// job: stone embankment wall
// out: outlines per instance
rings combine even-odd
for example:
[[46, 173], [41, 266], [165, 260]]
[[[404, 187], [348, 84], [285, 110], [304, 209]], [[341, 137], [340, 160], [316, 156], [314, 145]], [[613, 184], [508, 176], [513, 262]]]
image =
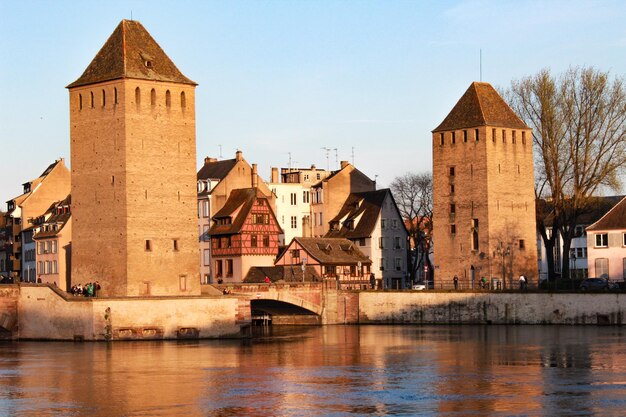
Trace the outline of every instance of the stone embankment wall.
[[626, 324], [626, 294], [618, 293], [587, 293], [583, 294], [569, 293], [558, 294], [544, 293], [475, 293], [463, 292], [457, 293], [445, 292], [361, 292], [359, 299], [359, 314], [358, 323], [468, 324]]
[[219, 296], [209, 297], [134, 298], [130, 299], [66, 297], [47, 286], [21, 285], [19, 289], [17, 338], [22, 339], [68, 340], [119, 340], [209, 338], [234, 336], [239, 335], [241, 325], [249, 323], [250, 317], [249, 303], [243, 302], [236, 297]]

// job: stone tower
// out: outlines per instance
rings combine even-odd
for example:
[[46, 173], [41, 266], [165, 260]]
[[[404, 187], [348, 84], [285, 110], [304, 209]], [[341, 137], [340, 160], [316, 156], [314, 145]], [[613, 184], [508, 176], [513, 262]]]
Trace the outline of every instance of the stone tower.
[[100, 294], [110, 296], [175, 295], [199, 295], [198, 240], [196, 208], [195, 83], [183, 75], [139, 22], [123, 19], [81, 76], [68, 86], [70, 98], [71, 183], [73, 227], [72, 248], [72, 284], [98, 280], [102, 287]]
[[474, 81], [441, 124], [432, 132], [433, 148], [433, 228], [435, 280], [450, 287], [455, 274], [462, 288], [477, 288], [482, 277], [500, 279], [504, 288], [517, 287], [519, 275], [524, 274], [531, 285], [537, 282], [537, 263], [532, 131], [512, 110], [490, 84]]

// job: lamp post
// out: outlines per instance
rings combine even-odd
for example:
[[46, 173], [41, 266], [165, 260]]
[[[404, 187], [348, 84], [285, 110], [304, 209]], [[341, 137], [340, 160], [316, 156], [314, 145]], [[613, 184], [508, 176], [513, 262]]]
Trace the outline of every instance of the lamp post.
[[[502, 277], [504, 288], [505, 290], [506, 288], [506, 280], [505, 273], [506, 275], [505, 257], [510, 255], [510, 246], [507, 246], [506, 249], [504, 248], [502, 242], [497, 248], [495, 252], [494, 253], [494, 258], [496, 255], [502, 257]], [[508, 286], [512, 288], [512, 282], [510, 282]]]

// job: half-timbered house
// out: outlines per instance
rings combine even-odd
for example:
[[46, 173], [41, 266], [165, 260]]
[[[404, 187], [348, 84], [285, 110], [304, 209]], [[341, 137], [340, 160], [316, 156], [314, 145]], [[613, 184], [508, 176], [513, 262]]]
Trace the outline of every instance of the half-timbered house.
[[213, 224], [208, 233], [210, 237], [213, 263], [213, 272], [215, 279], [219, 282], [240, 282], [252, 266], [272, 266], [279, 250], [279, 236], [282, 232], [272, 208], [268, 197], [259, 188], [233, 189], [224, 205], [213, 217]]
[[341, 289], [366, 289], [372, 284], [369, 278], [372, 262], [367, 256], [363, 254], [355, 244], [346, 238], [307, 238], [295, 237], [274, 263], [278, 266], [300, 265], [303, 269], [313, 267], [326, 283]]

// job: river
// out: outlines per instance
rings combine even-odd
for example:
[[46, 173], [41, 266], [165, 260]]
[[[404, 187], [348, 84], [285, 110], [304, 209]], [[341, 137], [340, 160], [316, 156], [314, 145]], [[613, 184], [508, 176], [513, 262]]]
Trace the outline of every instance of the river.
[[0, 344], [0, 416], [332, 416], [503, 415], [587, 416], [624, 415], [626, 411], [626, 329], [618, 327], [550, 326], [360, 326], [276, 327], [265, 330], [250, 340], [212, 340], [192, 342], [117, 342], [111, 343], [7, 342]]

